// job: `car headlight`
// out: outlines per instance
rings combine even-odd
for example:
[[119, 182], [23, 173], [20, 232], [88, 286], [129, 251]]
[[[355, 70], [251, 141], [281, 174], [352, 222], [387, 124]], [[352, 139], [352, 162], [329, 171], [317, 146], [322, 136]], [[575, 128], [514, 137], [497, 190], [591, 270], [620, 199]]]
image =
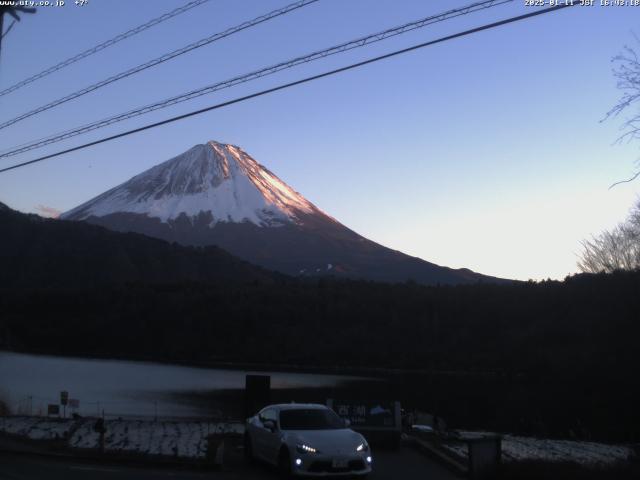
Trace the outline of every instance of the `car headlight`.
[[369, 447], [367, 443], [362, 443], [358, 445], [356, 449], [357, 452], [367, 452], [369, 449]]
[[296, 449], [298, 453], [303, 453], [301, 454], [308, 453], [318, 453], [320, 452], [316, 449], [305, 444], [301, 444], [296, 446]]

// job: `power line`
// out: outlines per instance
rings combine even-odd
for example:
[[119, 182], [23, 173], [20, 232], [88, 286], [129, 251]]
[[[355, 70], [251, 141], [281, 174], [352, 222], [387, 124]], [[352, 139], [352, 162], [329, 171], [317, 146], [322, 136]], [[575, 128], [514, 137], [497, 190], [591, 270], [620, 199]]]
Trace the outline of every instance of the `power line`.
[[301, 64], [310, 62], [384, 40], [423, 27], [477, 11], [508, 3], [515, 0], [486, 0], [408, 23], [315, 52], [229, 79], [161, 101], [60, 133], [22, 145], [15, 147], [0, 154], [0, 158], [5, 158], [61, 141], [141, 115], [199, 97], [220, 90], [228, 88], [291, 68]]
[[119, 42], [135, 35], [198, 6], [210, 0], [194, 0], [181, 7], [175, 9], [134, 28], [112, 38], [63, 61], [38, 73], [19, 82], [1, 91], [0, 96], [6, 95], [72, 64], [98, 52], [114, 45]]
[[239, 32], [288, 13], [318, 1], [319, 0], [300, 0], [282, 8], [274, 10], [270, 12], [200, 40], [129, 69], [63, 97], [21, 115], [10, 120], [0, 124], [0, 130], [25, 119], [48, 110], [130, 76], [165, 62], [196, 49], [232, 35]]
[[426, 42], [419, 44], [342, 67], [281, 85], [211, 106], [140, 127], [84, 144], [1, 169], [0, 173], [2, 173], [59, 156], [103, 143], [187, 118], [265, 95], [350, 70], [426, 47], [465, 36], [482, 31], [491, 29], [569, 7], [580, 4], [576, 3], [567, 3], [534, 11], [521, 15], [484, 25]]

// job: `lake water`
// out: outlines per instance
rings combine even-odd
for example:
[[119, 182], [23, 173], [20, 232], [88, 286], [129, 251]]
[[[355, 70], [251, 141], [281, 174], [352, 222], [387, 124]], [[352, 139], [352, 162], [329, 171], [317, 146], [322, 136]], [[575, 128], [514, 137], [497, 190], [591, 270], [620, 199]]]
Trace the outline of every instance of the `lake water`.
[[0, 352], [0, 399], [6, 402], [15, 414], [46, 414], [47, 404], [59, 404], [61, 390], [69, 391], [69, 398], [79, 400], [79, 408], [72, 411], [82, 415], [96, 415], [104, 412], [106, 416], [145, 416], [186, 417], [209, 416], [215, 414], [209, 402], [188, 400], [195, 397], [200, 399], [226, 391], [244, 388], [246, 373], [270, 374], [272, 389], [301, 388], [334, 388], [364, 379], [360, 377], [282, 372], [259, 372], [179, 366], [133, 361], [88, 359]]

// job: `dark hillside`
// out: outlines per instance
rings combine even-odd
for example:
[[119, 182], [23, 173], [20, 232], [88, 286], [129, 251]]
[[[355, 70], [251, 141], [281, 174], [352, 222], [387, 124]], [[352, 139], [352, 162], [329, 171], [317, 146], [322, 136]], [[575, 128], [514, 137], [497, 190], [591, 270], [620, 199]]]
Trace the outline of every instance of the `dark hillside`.
[[0, 204], [0, 286], [37, 288], [56, 287], [88, 287], [129, 282], [162, 283], [188, 281], [217, 282], [230, 282], [272, 281], [277, 275], [238, 259], [216, 247], [184, 247], [132, 233], [125, 234], [112, 232], [100, 227], [79, 222], [45, 219], [36, 215], [25, 215]]
[[89, 225], [44, 219], [0, 210], [0, 348], [56, 354], [131, 358], [203, 364], [224, 362], [293, 365], [345, 370], [363, 368], [401, 369], [404, 373], [389, 375], [390, 389], [382, 394], [399, 398], [406, 404], [439, 412], [454, 425], [535, 434], [638, 442], [640, 392], [638, 346], [640, 335], [640, 272], [574, 276], [562, 281], [425, 287], [415, 283], [391, 284], [325, 278], [303, 280], [269, 273], [241, 261], [216, 248], [186, 248], [134, 234], [120, 234]]

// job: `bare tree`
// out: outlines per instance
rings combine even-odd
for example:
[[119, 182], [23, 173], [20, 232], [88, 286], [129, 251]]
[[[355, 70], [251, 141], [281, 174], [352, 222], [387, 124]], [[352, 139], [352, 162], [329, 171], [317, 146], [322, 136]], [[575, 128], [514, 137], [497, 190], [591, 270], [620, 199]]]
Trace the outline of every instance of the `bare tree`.
[[627, 220], [610, 231], [606, 231], [591, 239], [582, 241], [583, 251], [578, 262], [578, 268], [583, 272], [597, 273], [602, 272], [609, 273], [618, 270], [640, 270], [640, 199], [632, 209]]
[[[640, 198], [631, 210], [627, 220], [614, 228], [582, 242], [583, 252], [579, 255], [578, 268], [583, 272], [597, 273], [602, 272], [612, 272], [618, 270], [640, 270]], [[605, 119], [616, 117], [624, 112], [630, 114], [625, 119], [621, 127], [622, 133], [616, 142], [630, 141], [640, 139], [640, 58], [633, 47], [625, 46], [622, 53], [613, 58], [613, 74], [617, 81], [617, 86], [622, 92], [622, 96], [616, 105], [607, 112]], [[631, 178], [614, 183], [610, 188], [622, 183], [631, 182], [640, 176], [640, 160], [637, 171]], [[635, 38], [640, 45], [640, 38]]]
[[[621, 127], [623, 131], [622, 135], [618, 137], [617, 142], [630, 141], [640, 139], [640, 109], [639, 105], [640, 97], [640, 59], [633, 47], [625, 46], [622, 53], [613, 58], [612, 61], [614, 63], [613, 74], [617, 81], [617, 87], [623, 92], [622, 96], [616, 105], [606, 113], [605, 119], [616, 117], [622, 113], [631, 111], [629, 116], [625, 119]], [[636, 173], [629, 179], [614, 183], [610, 188], [618, 184], [630, 182], [634, 180], [640, 176], [640, 162]], [[640, 43], [640, 39], [636, 36], [636, 40]]]

